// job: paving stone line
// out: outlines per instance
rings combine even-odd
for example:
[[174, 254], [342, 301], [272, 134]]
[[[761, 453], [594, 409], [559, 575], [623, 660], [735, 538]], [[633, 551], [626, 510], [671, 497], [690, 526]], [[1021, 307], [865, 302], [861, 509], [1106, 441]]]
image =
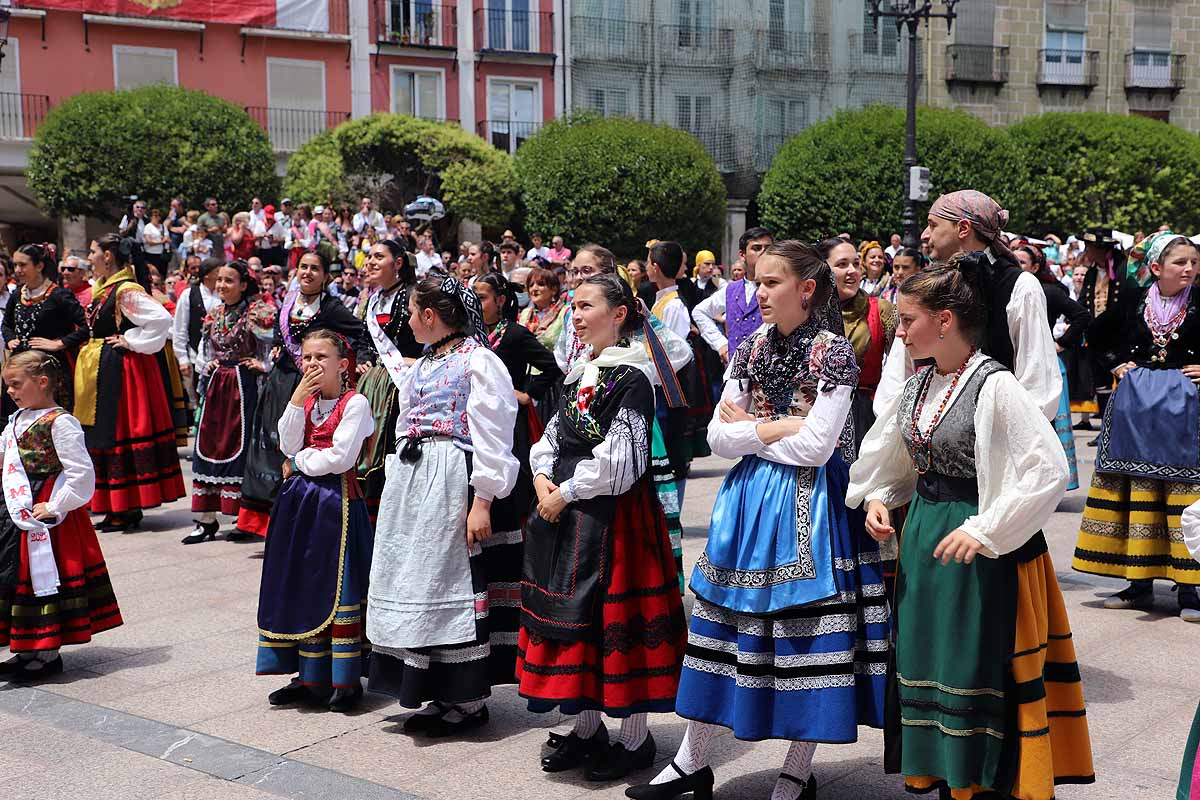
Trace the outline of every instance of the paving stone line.
[[308, 764], [189, 729], [177, 727], [32, 687], [10, 687], [0, 691], [0, 710], [161, 760], [224, 780], [240, 783], [277, 796], [298, 800], [339, 797], [361, 800], [420, 800], [416, 796], [328, 769]]

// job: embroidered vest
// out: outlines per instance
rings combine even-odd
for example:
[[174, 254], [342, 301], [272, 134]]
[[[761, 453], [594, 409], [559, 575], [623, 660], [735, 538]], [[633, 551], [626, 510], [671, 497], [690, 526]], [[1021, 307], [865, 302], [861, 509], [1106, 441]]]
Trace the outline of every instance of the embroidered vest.
[[406, 434], [410, 440], [438, 436], [449, 436], [470, 450], [472, 444], [467, 415], [467, 404], [470, 393], [469, 367], [472, 353], [481, 345], [473, 339], [467, 339], [444, 356], [435, 360], [425, 355], [412, 368], [417, 370], [412, 384]]
[[756, 331], [762, 325], [762, 318], [755, 292], [748, 302], [745, 296], [745, 280], [739, 280], [726, 285], [726, 328], [728, 343], [728, 351], [731, 356], [745, 339]]
[[61, 408], [47, 413], [31, 425], [17, 440], [17, 446], [23, 467], [31, 481], [62, 473], [62, 465], [55, 450], [52, 435], [52, 427], [55, 420], [67, 412]]

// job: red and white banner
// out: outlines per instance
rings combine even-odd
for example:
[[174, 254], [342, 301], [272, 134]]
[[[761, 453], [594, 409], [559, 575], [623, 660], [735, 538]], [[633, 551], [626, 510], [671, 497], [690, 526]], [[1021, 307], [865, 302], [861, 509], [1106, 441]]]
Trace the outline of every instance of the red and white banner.
[[[233, 24], [260, 27], [274, 27], [305, 31], [345, 33], [344, 26], [346, 0], [18, 0], [18, 2], [2, 4], [16, 7], [65, 10], [95, 14], [167, 19], [211, 23]], [[331, 15], [331, 5], [342, 8], [343, 13]]]

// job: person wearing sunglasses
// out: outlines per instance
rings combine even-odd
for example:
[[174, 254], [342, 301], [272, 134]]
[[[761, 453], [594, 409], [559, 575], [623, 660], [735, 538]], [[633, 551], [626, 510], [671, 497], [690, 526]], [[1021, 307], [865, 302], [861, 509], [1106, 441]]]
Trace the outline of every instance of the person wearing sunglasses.
[[69, 255], [64, 258], [59, 267], [64, 287], [70, 290], [75, 296], [81, 307], [87, 307], [91, 301], [92, 288], [89, 279], [89, 271], [86, 261], [75, 255]]

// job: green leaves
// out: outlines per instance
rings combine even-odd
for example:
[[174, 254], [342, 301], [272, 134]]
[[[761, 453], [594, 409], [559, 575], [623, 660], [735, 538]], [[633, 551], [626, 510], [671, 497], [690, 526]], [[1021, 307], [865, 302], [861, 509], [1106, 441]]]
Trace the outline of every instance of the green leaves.
[[95, 216], [116, 221], [124, 209], [126, 196], [136, 194], [151, 206], [166, 209], [172, 197], [183, 196], [188, 207], [199, 208], [205, 196], [217, 196], [225, 207], [247, 207], [254, 195], [271, 196], [276, 193], [275, 158], [265, 133], [239, 107], [202, 92], [164, 86], [151, 86], [127, 92], [92, 92], [74, 96], [53, 109], [36, 134], [30, 154], [28, 182], [45, 211], [60, 216]]
[[716, 249], [721, 239], [726, 190], [714, 162], [698, 139], [683, 131], [624, 118], [603, 118], [593, 112], [579, 112], [551, 123], [522, 145], [514, 160], [525, 220], [525, 230], [560, 235], [575, 245], [591, 241], [600, 242], [622, 256], [644, 256], [647, 239], [670, 238], [680, 241], [685, 250]]

